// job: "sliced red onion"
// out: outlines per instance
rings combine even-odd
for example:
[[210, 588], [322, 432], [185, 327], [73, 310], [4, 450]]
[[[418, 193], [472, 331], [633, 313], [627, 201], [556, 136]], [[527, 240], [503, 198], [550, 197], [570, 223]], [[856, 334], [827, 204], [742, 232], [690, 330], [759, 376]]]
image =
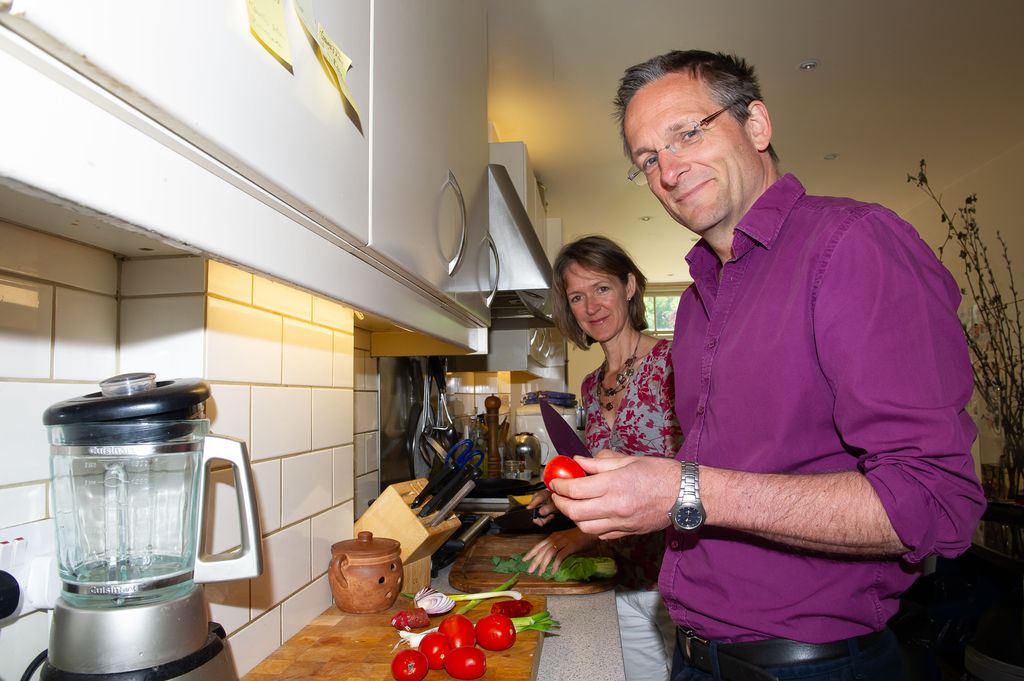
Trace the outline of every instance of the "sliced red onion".
[[414, 596], [414, 603], [416, 607], [423, 608], [430, 615], [435, 615], [447, 613], [455, 607], [455, 601], [448, 596], [429, 587], [424, 587]]

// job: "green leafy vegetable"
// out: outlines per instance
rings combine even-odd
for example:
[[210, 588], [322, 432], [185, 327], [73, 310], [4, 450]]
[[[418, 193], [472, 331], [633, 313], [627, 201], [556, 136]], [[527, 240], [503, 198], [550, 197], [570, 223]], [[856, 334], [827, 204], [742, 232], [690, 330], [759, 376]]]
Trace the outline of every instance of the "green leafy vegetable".
[[[567, 581], [588, 581], [594, 579], [606, 579], [616, 575], [617, 569], [614, 559], [609, 557], [592, 557], [571, 555], [564, 560], [558, 570], [552, 574], [550, 563], [544, 573], [539, 575], [544, 579], [562, 582]], [[514, 554], [506, 558], [495, 556], [490, 557], [496, 573], [513, 573], [528, 572], [529, 562], [522, 559], [523, 554]]]

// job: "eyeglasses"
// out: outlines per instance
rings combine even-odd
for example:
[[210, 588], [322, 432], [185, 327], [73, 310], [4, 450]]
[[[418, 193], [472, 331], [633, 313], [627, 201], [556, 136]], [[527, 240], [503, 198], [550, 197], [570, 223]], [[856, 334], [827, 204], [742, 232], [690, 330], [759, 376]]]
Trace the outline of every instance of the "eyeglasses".
[[680, 156], [684, 150], [697, 144], [703, 139], [704, 129], [717, 117], [729, 109], [731, 105], [726, 106], [695, 123], [680, 125], [678, 130], [672, 134], [671, 141], [659, 150], [646, 152], [629, 168], [626, 176], [629, 181], [641, 186], [648, 183], [648, 179], [659, 169], [659, 154], [664, 151], [668, 151], [675, 156]]

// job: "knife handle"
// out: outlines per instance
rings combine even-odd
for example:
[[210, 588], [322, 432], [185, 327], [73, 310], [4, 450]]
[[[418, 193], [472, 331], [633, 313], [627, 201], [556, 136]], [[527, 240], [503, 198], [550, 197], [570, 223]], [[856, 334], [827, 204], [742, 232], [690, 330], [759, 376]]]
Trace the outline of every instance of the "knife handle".
[[426, 517], [451, 497], [462, 485], [476, 469], [470, 466], [465, 466], [457, 471], [456, 475], [450, 479], [447, 483], [436, 492], [433, 496], [420, 510], [418, 514], [420, 518]]
[[454, 509], [476, 486], [476, 481], [472, 479], [466, 481], [456, 494], [446, 503], [436, 515], [427, 525], [428, 529], [438, 525], [449, 517]]
[[424, 501], [438, 489], [449, 482], [459, 470], [455, 465], [449, 465], [430, 479], [428, 481], [423, 489], [410, 504], [410, 509], [415, 509], [421, 505]]

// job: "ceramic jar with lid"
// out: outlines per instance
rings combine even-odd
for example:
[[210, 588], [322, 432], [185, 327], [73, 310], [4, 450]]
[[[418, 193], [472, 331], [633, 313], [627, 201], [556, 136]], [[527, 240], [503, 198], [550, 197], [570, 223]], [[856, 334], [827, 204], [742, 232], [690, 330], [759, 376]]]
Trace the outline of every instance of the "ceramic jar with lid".
[[328, 571], [329, 582], [336, 607], [345, 612], [360, 614], [382, 612], [392, 606], [401, 590], [403, 573], [399, 542], [393, 539], [376, 537], [369, 531], [361, 531], [356, 538], [332, 544], [332, 556]]

